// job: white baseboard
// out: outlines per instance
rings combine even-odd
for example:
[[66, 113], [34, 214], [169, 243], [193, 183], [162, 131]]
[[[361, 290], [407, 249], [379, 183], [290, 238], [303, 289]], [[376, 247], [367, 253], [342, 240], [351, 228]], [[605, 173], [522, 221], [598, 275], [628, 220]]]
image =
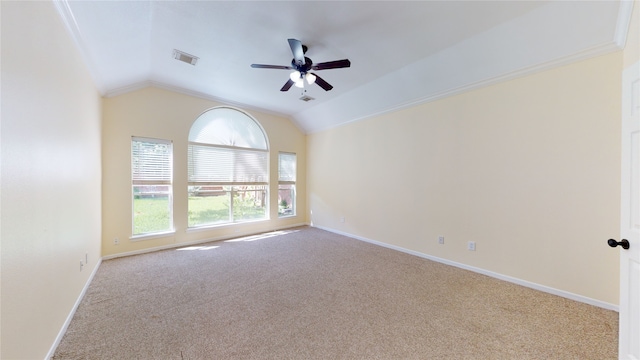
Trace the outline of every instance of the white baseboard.
[[79, 305], [84, 297], [98, 270], [101, 264], [102, 260], [99, 258], [97, 263], [84, 286], [76, 301], [66, 319], [64, 323], [48, 353], [45, 360], [51, 359], [55, 353], [55, 352], [67, 330], [76, 312]]
[[562, 290], [553, 288], [495, 272], [445, 259], [407, 249], [397, 246], [366, 238], [330, 228], [315, 225], [311, 225], [314, 227], [348, 237], [409, 254], [448, 265], [471, 271], [512, 283], [562, 297], [591, 305], [605, 309], [619, 312], [619, 306]]
[[268, 230], [256, 232], [238, 233], [222, 236], [187, 242], [176, 243], [167, 245], [132, 251], [103, 256], [101, 260], [106, 260], [123, 257], [137, 255], [182, 247], [197, 245], [205, 243], [227, 240], [235, 238], [249, 236], [292, 228], [310, 225], [307, 223], [300, 223], [296, 224], [280, 227], [278, 227]]

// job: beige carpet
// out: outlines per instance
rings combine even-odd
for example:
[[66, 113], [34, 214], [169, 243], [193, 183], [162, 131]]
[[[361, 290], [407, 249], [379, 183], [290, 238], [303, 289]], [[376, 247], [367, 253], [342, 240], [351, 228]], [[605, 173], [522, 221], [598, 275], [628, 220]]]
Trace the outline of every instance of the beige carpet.
[[278, 234], [267, 234], [236, 241], [217, 242], [180, 250], [170, 250], [104, 261], [91, 284], [55, 354], [55, 359], [617, 359], [617, 313], [551, 295], [314, 228], [297, 228]]

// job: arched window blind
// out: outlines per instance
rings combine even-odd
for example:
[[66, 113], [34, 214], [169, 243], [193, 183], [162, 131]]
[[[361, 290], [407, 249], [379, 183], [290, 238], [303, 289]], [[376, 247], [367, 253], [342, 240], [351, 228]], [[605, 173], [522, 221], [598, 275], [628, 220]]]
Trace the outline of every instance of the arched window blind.
[[207, 144], [264, 150], [268, 150], [266, 138], [260, 126], [250, 117], [241, 111], [230, 108], [214, 108], [204, 113], [196, 119], [190, 130], [189, 137], [189, 142], [203, 143]]
[[188, 159], [188, 173], [190, 185], [224, 185], [234, 183], [268, 183], [268, 151], [266, 138], [260, 127], [254, 120], [244, 113], [230, 108], [216, 108], [202, 114], [194, 123], [189, 134]]

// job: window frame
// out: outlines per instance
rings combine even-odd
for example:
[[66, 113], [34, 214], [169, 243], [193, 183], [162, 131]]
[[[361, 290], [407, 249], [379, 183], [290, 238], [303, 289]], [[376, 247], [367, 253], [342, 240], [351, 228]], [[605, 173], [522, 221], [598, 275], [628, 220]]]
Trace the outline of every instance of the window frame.
[[[222, 226], [231, 226], [248, 222], [270, 220], [269, 186], [270, 182], [269, 160], [270, 154], [268, 138], [264, 129], [258, 121], [246, 112], [236, 108], [224, 106], [209, 109], [198, 116], [193, 123], [187, 141], [188, 146], [187, 153], [187, 192], [188, 196], [187, 207], [188, 214], [187, 219], [187, 230], [194, 230]], [[264, 148], [259, 147], [237, 146], [212, 141], [211, 143], [203, 142], [200, 138], [201, 132], [194, 135], [199, 141], [192, 141], [192, 131], [196, 123], [209, 112], [221, 109], [225, 111], [231, 110], [237, 111], [243, 119], [252, 121], [256, 128], [251, 131], [259, 131], [264, 140]], [[255, 178], [236, 179], [237, 173], [233, 172], [229, 173], [229, 178], [225, 180], [219, 175], [227, 173], [213, 170], [203, 175], [197, 165], [205, 165], [194, 158], [195, 154], [198, 150], [205, 154], [211, 148], [211, 154], [218, 152], [228, 152], [241, 157], [248, 156], [250, 163], [243, 163], [233, 162], [232, 169], [237, 165], [257, 164], [265, 169]], [[199, 223], [192, 223], [191, 216], [191, 198], [196, 187], [220, 188], [214, 192], [226, 192], [228, 207], [228, 221], [223, 220], [219, 221]], [[264, 212], [264, 216], [257, 218], [236, 217], [236, 199], [237, 194], [245, 195], [252, 192], [256, 194], [253, 199], [261, 201]], [[201, 176], [217, 176], [218, 180], [201, 178]], [[221, 117], [227, 121], [234, 121], [235, 117], [227, 118]], [[260, 158], [264, 159], [257, 163], [250, 162]], [[213, 117], [212, 121], [216, 121], [221, 118]], [[195, 180], [191, 177], [200, 178]]]
[[[131, 139], [131, 203], [131, 235], [130, 240], [134, 241], [170, 234], [175, 232], [173, 201], [174, 156], [173, 149], [173, 140], [136, 136], [132, 136]], [[168, 191], [164, 192], [153, 191], [148, 194], [154, 195], [158, 194], [167, 196], [168, 206], [168, 227], [162, 230], [142, 232], [136, 233], [136, 209], [135, 204], [136, 196], [140, 196], [134, 189], [141, 186], [166, 186]], [[169, 151], [166, 159], [169, 163], [164, 163], [159, 171], [161, 175], [156, 175], [141, 179], [136, 178], [136, 165], [134, 164], [135, 152], [135, 142], [151, 144], [163, 144], [168, 146]], [[163, 173], [168, 172], [168, 176]], [[147, 159], [150, 160], [159, 160], [157, 159]]]
[[[284, 218], [293, 217], [297, 215], [297, 191], [296, 187], [297, 175], [297, 154], [292, 152], [279, 152], [278, 155], [278, 218]], [[285, 191], [290, 190], [291, 204], [291, 213], [281, 213], [280, 210], [280, 191]], [[292, 179], [289, 177], [283, 176], [282, 169], [283, 169], [282, 162], [285, 156], [293, 157], [294, 160], [293, 163], [294, 170]], [[281, 186], [290, 186], [290, 189], [281, 189]]]

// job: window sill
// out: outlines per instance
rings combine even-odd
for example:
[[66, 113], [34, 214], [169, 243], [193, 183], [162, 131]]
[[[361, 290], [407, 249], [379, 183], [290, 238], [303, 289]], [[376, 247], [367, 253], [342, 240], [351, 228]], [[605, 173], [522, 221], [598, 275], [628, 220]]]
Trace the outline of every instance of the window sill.
[[148, 240], [159, 238], [161, 238], [175, 235], [175, 230], [171, 230], [169, 231], [161, 232], [145, 234], [131, 236], [129, 239], [130, 241], [134, 242]]

